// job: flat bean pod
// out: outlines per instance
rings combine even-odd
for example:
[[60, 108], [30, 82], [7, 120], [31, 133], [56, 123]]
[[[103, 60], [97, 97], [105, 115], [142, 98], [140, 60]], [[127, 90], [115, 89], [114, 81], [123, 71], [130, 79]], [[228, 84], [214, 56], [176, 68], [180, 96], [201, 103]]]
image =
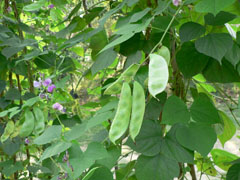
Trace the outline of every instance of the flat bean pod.
[[28, 109], [26, 109], [24, 116], [25, 114], [25, 120], [20, 130], [19, 136], [20, 135], [22, 137], [24, 137], [29, 136], [32, 132], [34, 128], [35, 123], [35, 119], [33, 114], [32, 111], [31, 111]]
[[114, 143], [125, 133], [129, 125], [130, 117], [131, 113], [132, 99], [131, 93], [131, 89], [128, 83], [126, 82], [124, 82], [122, 88], [119, 102], [116, 114], [113, 120], [109, 133], [109, 139]]
[[169, 76], [168, 67], [166, 60], [161, 56], [156, 54], [150, 54], [149, 72], [148, 87], [150, 94], [154, 97], [158, 94], [164, 91], [167, 85]]
[[131, 138], [134, 140], [139, 133], [142, 125], [145, 109], [145, 95], [143, 87], [136, 81], [134, 82], [133, 91], [132, 106], [132, 110], [130, 124], [129, 130]]
[[120, 93], [123, 82], [128, 82], [128, 83], [132, 80], [133, 80], [134, 77], [140, 66], [139, 64], [133, 64], [127, 68], [118, 79], [107, 88], [104, 93], [105, 94], [111, 95], [112, 94], [118, 94]]
[[35, 127], [34, 129], [37, 134], [39, 134], [43, 132], [45, 128], [45, 120], [44, 115], [41, 109], [37, 107], [33, 107], [33, 111], [35, 116]]

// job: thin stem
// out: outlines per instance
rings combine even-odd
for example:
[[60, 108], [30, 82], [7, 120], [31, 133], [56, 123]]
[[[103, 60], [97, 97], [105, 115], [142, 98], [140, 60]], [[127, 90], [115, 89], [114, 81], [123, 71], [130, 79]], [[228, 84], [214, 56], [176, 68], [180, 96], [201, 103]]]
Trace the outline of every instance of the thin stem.
[[[237, 118], [233, 112], [233, 110], [229, 105], [227, 101], [225, 99], [222, 93], [219, 94], [221, 95], [223, 100], [225, 104], [229, 110], [235, 121], [238, 126], [240, 127], [240, 123]], [[216, 88], [217, 90], [217, 86], [215, 86]]]
[[64, 126], [56, 112], [55, 113], [55, 114], [57, 118], [58, 121], [63, 128]]
[[213, 83], [216, 89], [229, 99], [230, 101], [236, 105], [238, 105], [238, 101], [237, 103], [234, 99], [231, 98], [233, 97], [230, 96], [223, 90], [215, 83]]
[[170, 22], [165, 30], [163, 35], [160, 40], [154, 47], [150, 52], [149, 54], [153, 53], [156, 49], [157, 47], [162, 45], [162, 41], [163, 41], [167, 33], [175, 19], [177, 14], [178, 14], [182, 7], [183, 7], [184, 3], [182, 3], [173, 16]]

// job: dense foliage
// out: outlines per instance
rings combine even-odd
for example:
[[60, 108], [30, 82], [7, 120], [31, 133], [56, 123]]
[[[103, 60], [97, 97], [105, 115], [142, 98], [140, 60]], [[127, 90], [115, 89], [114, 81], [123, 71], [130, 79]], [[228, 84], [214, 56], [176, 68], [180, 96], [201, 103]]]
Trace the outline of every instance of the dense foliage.
[[235, 180], [240, 179], [240, 157], [222, 149], [213, 148], [218, 140], [224, 148], [224, 144], [237, 134], [240, 123], [238, 116], [240, 106], [237, 97], [240, 79], [240, 34], [238, 30], [240, 22], [240, 2], [236, 0], [105, 0], [72, 0], [1, 0], [0, 5], [0, 157], [0, 179], [30, 179], [106, 180], [171, 180], [175, 178], [182, 180], [190, 176], [194, 180], [212, 176], [218, 179]]

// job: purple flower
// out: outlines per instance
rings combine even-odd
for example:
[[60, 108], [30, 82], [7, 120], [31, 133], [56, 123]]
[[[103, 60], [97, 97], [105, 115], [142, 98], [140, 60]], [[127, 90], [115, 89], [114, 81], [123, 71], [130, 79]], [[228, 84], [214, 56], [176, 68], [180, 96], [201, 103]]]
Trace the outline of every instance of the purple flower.
[[47, 78], [42, 84], [44, 85], [42, 86], [46, 86], [45, 87], [51, 84], [52, 82], [53, 81], [49, 78]]
[[182, 0], [172, 0], [174, 6], [179, 6], [179, 5], [181, 1]]
[[47, 90], [50, 94], [51, 93], [53, 92], [53, 90], [57, 87], [53, 84], [49, 86]]
[[52, 108], [57, 110], [62, 111], [63, 110], [63, 106], [61, 104], [57, 103], [56, 103], [54, 104], [53, 104]]
[[48, 6], [50, 9], [54, 8], [54, 6], [55, 5], [51, 4]]
[[28, 138], [26, 138], [25, 141], [26, 144], [29, 144], [30, 142]]
[[40, 88], [41, 86], [41, 82], [37, 81], [34, 81], [34, 84], [33, 84], [35, 88]]

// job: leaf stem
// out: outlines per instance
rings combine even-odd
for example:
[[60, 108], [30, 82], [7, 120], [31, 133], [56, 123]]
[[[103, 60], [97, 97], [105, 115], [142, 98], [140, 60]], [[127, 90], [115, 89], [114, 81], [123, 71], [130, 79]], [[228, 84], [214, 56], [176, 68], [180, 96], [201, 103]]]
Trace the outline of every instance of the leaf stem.
[[[154, 47], [150, 52], [149, 54], [153, 53], [156, 49], [157, 47], [162, 45], [162, 41], [163, 41], [167, 33], [175, 19], [177, 14], [178, 14], [182, 7], [183, 7], [184, 3], [182, 3], [173, 16], [167, 27], [164, 32], [160, 40]], [[148, 58], [147, 56], [146, 60]]]

